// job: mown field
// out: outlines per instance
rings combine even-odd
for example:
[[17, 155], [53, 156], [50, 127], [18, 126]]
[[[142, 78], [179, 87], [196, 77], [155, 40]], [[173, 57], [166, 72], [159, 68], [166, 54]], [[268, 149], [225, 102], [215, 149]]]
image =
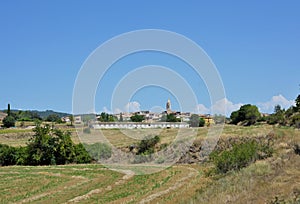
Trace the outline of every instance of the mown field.
[[[221, 138], [240, 137], [254, 137], [273, 133], [274, 153], [272, 157], [258, 161], [245, 168], [222, 175], [210, 174], [214, 167], [211, 161], [199, 164], [177, 164], [157, 173], [145, 175], [135, 175], [131, 170], [118, 172], [109, 169], [99, 164], [72, 165], [58, 166], [16, 166], [0, 167], [0, 203], [129, 203], [281, 203], [298, 203], [300, 199], [300, 156], [293, 151], [293, 144], [300, 142], [300, 131], [292, 128], [284, 128], [268, 126], [241, 127], [227, 125], [224, 129]], [[0, 130], [0, 143], [17, 146], [24, 145], [31, 134], [31, 130]], [[126, 137], [126, 135], [118, 130], [103, 130], [105, 135], [111, 143], [119, 147], [125, 146], [133, 143], [135, 139]], [[160, 132], [162, 143], [168, 143], [173, 140], [177, 131], [172, 129], [167, 129]], [[197, 130], [197, 139], [205, 137], [208, 128], [201, 128]], [[94, 141], [93, 134], [84, 135], [84, 141]], [[78, 142], [83, 138], [79, 139], [73, 130], [73, 141]]]

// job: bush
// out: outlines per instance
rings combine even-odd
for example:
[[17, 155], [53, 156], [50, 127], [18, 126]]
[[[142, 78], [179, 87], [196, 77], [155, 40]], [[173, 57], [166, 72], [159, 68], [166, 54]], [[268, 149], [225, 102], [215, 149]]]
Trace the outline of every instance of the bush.
[[90, 128], [88, 127], [83, 129], [83, 133], [88, 134], [92, 133], [91, 132]]
[[75, 156], [76, 154], [74, 161], [76, 163], [81, 164], [86, 163], [90, 163], [94, 160], [92, 158], [85, 148], [83, 144], [80, 143], [80, 144], [75, 145], [74, 151], [75, 149]]
[[2, 166], [15, 165], [17, 160], [16, 159], [16, 152], [14, 147], [11, 147], [7, 145], [1, 144], [0, 145], [0, 166]]
[[138, 146], [138, 150], [137, 154], [142, 154], [146, 155], [154, 153], [154, 149], [156, 144], [160, 142], [160, 137], [158, 136], [154, 136], [156, 137], [146, 137], [145, 139], [141, 140], [140, 144]]
[[235, 144], [230, 150], [226, 150], [219, 152], [215, 151], [211, 153], [210, 157], [213, 161], [216, 167], [217, 172], [220, 173], [225, 173], [232, 170], [238, 170], [249, 165], [251, 163], [255, 162], [256, 160], [271, 156], [273, 151], [272, 148], [266, 145], [261, 145], [254, 141], [250, 141], [243, 143], [239, 144]]
[[110, 146], [104, 143], [95, 143], [93, 144], [86, 144], [84, 145], [86, 149], [89, 154], [94, 160], [98, 161], [102, 159], [107, 159], [111, 157], [112, 151]]
[[15, 118], [12, 116], [6, 116], [3, 120], [2, 122], [4, 127], [8, 128], [16, 126], [15, 125]]

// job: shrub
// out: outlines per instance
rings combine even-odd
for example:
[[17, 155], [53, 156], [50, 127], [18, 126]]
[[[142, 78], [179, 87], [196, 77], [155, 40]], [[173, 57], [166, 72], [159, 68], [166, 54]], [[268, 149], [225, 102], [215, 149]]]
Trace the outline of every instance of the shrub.
[[5, 117], [2, 122], [4, 127], [8, 128], [16, 126], [15, 125], [15, 118], [12, 116], [9, 115]]
[[89, 154], [94, 160], [98, 161], [102, 159], [107, 159], [111, 157], [112, 152], [111, 148], [108, 144], [102, 143], [96, 143], [92, 144], [86, 144], [84, 145], [86, 149]]
[[141, 141], [138, 146], [138, 150], [137, 154], [143, 154], [145, 155], [154, 153], [154, 149], [156, 144], [160, 142], [160, 138], [159, 136], [151, 137], [147, 136], [149, 137], [144, 138], [146, 139], [141, 140]]
[[220, 173], [225, 173], [232, 170], [238, 170], [249, 165], [251, 163], [259, 159], [263, 159], [263, 158], [271, 156], [273, 151], [271, 147], [264, 145], [259, 144], [255, 141], [247, 141], [247, 142], [239, 144], [235, 144], [230, 150], [226, 150], [219, 152], [215, 151], [211, 153], [210, 157], [213, 161], [216, 167], [217, 172]]
[[83, 144], [81, 143], [76, 145], [75, 146], [74, 148], [75, 152], [75, 156], [76, 154], [74, 161], [76, 163], [80, 164], [87, 163], [91, 163], [93, 159], [92, 158], [85, 148]]
[[13, 147], [7, 146], [9, 145], [0, 144], [0, 166], [16, 165], [16, 161], [15, 148]]

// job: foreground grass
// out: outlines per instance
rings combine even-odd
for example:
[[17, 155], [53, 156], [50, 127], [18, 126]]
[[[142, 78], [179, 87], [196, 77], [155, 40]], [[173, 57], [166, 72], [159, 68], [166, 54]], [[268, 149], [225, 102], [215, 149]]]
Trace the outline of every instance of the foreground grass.
[[75, 202], [86, 203], [105, 203], [114, 202], [119, 203], [154, 202], [163, 198], [166, 202], [172, 202], [172, 197], [168, 197], [199, 175], [198, 171], [184, 166], [174, 166], [158, 173], [146, 175], [125, 175], [121, 173], [107, 169], [100, 165], [95, 164], [93, 165], [81, 165], [49, 166], [27, 167], [22, 166], [2, 167], [0, 174], [0, 203], [71, 203]]

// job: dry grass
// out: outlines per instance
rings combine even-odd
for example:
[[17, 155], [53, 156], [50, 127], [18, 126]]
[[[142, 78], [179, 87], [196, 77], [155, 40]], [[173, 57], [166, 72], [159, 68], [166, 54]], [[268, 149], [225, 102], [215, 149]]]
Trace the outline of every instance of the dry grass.
[[66, 166], [26, 167], [2, 167], [0, 175], [0, 203], [7, 203], [11, 202], [16, 203], [72, 203], [76, 201], [83, 203], [108, 203], [110, 202], [119, 203], [156, 202], [162, 199], [171, 203], [172, 199], [167, 197], [179, 191], [182, 188], [187, 185], [199, 175], [198, 171], [192, 168], [184, 166], [174, 166], [158, 173], [147, 175], [125, 176], [123, 174], [109, 170], [100, 165], [68, 165]]
[[[300, 156], [295, 154], [291, 148], [293, 144], [300, 142], [300, 131], [290, 128], [280, 128], [269, 126], [240, 127], [227, 125], [224, 129], [222, 137], [258, 136], [273, 133], [275, 142], [274, 146], [275, 150], [274, 156], [266, 160], [259, 161], [237, 172], [232, 172], [222, 176], [207, 176], [207, 172], [214, 167], [210, 163], [187, 165], [176, 165], [154, 174], [146, 175], [125, 175], [108, 169], [96, 164], [86, 165], [76, 165], [31, 167], [13, 166], [0, 168], [0, 203], [71, 203], [77, 201], [81, 203], [137, 203], [141, 202], [160, 203], [269, 203], [277, 196], [281, 199], [292, 202], [300, 195]], [[143, 130], [137, 130], [131, 134], [117, 130], [92, 130], [91, 134], [83, 134], [79, 136], [72, 130], [72, 138], [75, 143], [82, 142], [92, 143], [106, 139], [116, 147], [125, 147], [140, 140], [135, 135], [145, 135], [150, 133]], [[25, 137], [21, 136], [23, 132], [0, 133], [0, 142], [15, 145], [25, 144]], [[160, 134], [163, 143], [173, 142], [178, 132], [176, 129], [161, 129], [151, 134]], [[206, 136], [208, 128], [195, 129], [198, 139], [202, 139]], [[187, 136], [191, 132], [187, 131], [181, 135]]]

